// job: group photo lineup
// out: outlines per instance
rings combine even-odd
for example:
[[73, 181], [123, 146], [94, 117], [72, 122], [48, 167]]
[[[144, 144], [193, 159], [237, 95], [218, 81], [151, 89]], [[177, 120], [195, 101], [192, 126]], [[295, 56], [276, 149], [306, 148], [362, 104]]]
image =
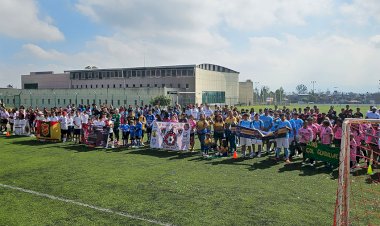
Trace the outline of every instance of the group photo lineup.
[[360, 225], [380, 225], [380, 77], [377, 73], [380, 69], [380, 33], [375, 28], [380, 25], [380, 2], [359, 0], [235, 1], [122, 1], [65, 0], [51, 2], [46, 0], [0, 0], [3, 4], [0, 10], [0, 39], [3, 44], [0, 48], [0, 194], [0, 225], [332, 225], [337, 226]]

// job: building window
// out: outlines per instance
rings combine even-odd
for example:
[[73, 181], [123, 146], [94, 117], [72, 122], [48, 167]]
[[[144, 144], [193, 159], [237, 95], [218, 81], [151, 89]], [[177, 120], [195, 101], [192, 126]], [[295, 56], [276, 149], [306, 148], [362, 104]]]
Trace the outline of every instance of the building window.
[[96, 83], [96, 88], [98, 88], [98, 85]]
[[162, 88], [166, 87], [165, 86], [165, 84], [162, 84]]
[[100, 98], [98, 103], [99, 103], [100, 106], [101, 104], [101, 100]]
[[116, 88], [116, 86], [117, 85], [113, 84], [113, 88]]
[[109, 84], [107, 84], [107, 88], [109, 88]]
[[63, 99], [63, 104], [66, 105], [66, 99]]
[[135, 84], [133, 84], [133, 87], [135, 87]]
[[50, 105], [50, 99], [48, 99], [48, 105]]
[[126, 88], [128, 88], [128, 84], [126, 84]]
[[87, 88], [87, 85], [84, 86]]
[[83, 104], [83, 99], [81, 99], [81, 104]]
[[155, 76], [156, 72], [155, 74], [155, 70], [152, 70], [151, 72], [151, 76]]
[[72, 104], [72, 99], [69, 99], [69, 104]]
[[[43, 98], [42, 101], [43, 106], [45, 102]], [[7, 104], [9, 104], [9, 99], [7, 99]]]
[[120, 106], [120, 100], [117, 100], [117, 105]]
[[92, 84], [90, 87], [93, 88]]
[[140, 83], [140, 87], [143, 87], [142, 83], [141, 85]]
[[147, 87], [150, 87], [150, 84], [147, 84]]
[[81, 88], [83, 88], [81, 84], [80, 87]]
[[178, 88], [181, 88], [181, 86], [179, 82], [178, 84]]
[[57, 99], [57, 104], [60, 105], [60, 99]]
[[136, 77], [136, 71], [132, 71], [132, 77]]
[[173, 88], [173, 86], [174, 85], [170, 84], [170, 88]]
[[186, 88], [189, 88], [189, 84], [186, 84]]
[[122, 84], [119, 84], [119, 88], [122, 88]]
[[158, 87], [157, 83], [156, 85], [155, 83], [154, 87]]
[[101, 88], [104, 88], [104, 85], [102, 83]]
[[77, 88], [80, 86], [76, 85], [76, 89]]

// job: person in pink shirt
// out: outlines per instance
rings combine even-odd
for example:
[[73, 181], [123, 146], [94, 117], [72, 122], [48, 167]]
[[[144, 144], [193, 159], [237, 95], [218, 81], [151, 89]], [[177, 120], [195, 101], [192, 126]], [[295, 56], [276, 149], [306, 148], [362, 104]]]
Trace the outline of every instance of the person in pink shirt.
[[334, 136], [334, 140], [333, 142], [335, 147], [339, 147], [341, 146], [342, 132], [343, 134], [342, 127], [342, 121], [341, 119], [337, 119], [335, 126], [333, 128]]
[[324, 120], [326, 121], [323, 121], [322, 126], [320, 130], [320, 134], [321, 142], [323, 145], [331, 145], [333, 138], [334, 135], [333, 130], [330, 125], [330, 122], [328, 120]]
[[189, 125], [191, 129], [190, 136], [190, 151], [193, 152], [194, 150], [194, 146], [195, 140], [194, 140], [196, 129], [196, 121], [194, 119], [193, 115], [190, 115], [188, 121]]
[[313, 140], [313, 132], [311, 128], [309, 127], [308, 126], [308, 122], [304, 120], [303, 127], [299, 129], [298, 133], [299, 137], [299, 144], [301, 148], [301, 150], [303, 154], [303, 164], [305, 164], [306, 160], [306, 158], [304, 154], [306, 149], [306, 145]]
[[310, 118], [306, 121], [308, 122], [308, 127], [312, 130], [313, 134], [313, 141], [316, 141], [317, 139], [317, 137], [319, 133], [319, 126], [318, 124], [314, 124], [313, 121], [314, 120], [316, 119]]
[[360, 147], [361, 142], [364, 140], [364, 133], [359, 125], [352, 125], [351, 128], [351, 134], [357, 145], [356, 147], [357, 147], [356, 155], [356, 159], [355, 163], [359, 166], [359, 163], [361, 156], [366, 156], [366, 153], [363, 153], [362, 155], [362, 151]]
[[377, 168], [378, 164], [377, 160], [379, 155], [380, 147], [380, 132], [379, 125], [377, 124], [373, 124], [371, 130], [369, 131], [367, 130], [369, 133], [367, 137], [366, 143], [367, 143], [370, 149], [367, 154], [367, 157], [371, 159], [372, 161], [367, 161], [367, 167], [372, 162], [372, 166], [373, 168]]

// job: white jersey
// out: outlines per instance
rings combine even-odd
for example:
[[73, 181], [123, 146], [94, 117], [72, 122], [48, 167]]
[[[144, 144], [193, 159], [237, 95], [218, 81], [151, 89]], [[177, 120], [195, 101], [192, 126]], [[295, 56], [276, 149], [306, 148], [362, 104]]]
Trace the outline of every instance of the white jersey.
[[73, 119], [73, 117], [69, 117], [71, 118], [67, 118], [67, 122], [68, 126], [74, 126]]
[[75, 116], [73, 119], [74, 125], [74, 129], [82, 129], [82, 121], [80, 116]]
[[48, 117], [48, 121], [54, 122], [58, 122], [59, 120], [60, 119], [56, 116], [50, 116], [52, 117]]
[[59, 121], [61, 125], [61, 129], [64, 130], [68, 130], [68, 120], [67, 116], [61, 116], [59, 119]]
[[81, 117], [82, 123], [83, 124], [88, 124], [89, 115], [85, 113], [82, 113], [80, 117]]

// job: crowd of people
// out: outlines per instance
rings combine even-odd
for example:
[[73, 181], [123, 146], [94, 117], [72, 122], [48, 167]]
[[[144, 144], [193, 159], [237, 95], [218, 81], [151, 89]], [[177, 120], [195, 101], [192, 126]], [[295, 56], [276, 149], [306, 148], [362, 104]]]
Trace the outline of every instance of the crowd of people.
[[[360, 108], [352, 110], [349, 105], [337, 112], [332, 105], [328, 112], [321, 112], [317, 106], [311, 107], [290, 109], [285, 106], [281, 108], [277, 107], [258, 109], [238, 109], [232, 106], [222, 106], [218, 105], [210, 106], [206, 104], [181, 106], [177, 104], [171, 107], [163, 107], [147, 105], [143, 106], [114, 107], [105, 105], [100, 106], [94, 105], [69, 105], [65, 107], [43, 108], [21, 107], [8, 109], [3, 106], [0, 107], [0, 128], [2, 132], [8, 130], [13, 131], [13, 124], [15, 119], [24, 119], [28, 120], [32, 133], [36, 133], [37, 121], [51, 121], [60, 123], [63, 143], [69, 141], [76, 143], [84, 142], [83, 137], [83, 131], [90, 125], [109, 127], [111, 146], [139, 147], [149, 143], [154, 121], [167, 122], [177, 122], [188, 123], [191, 129], [190, 144], [189, 151], [194, 151], [195, 137], [199, 138], [201, 155], [229, 156], [239, 148], [243, 157], [260, 157], [264, 154], [274, 153], [273, 159], [280, 161], [280, 152], [284, 150], [283, 159], [286, 163], [290, 163], [292, 156], [299, 156], [304, 152], [307, 144], [312, 141], [331, 146], [340, 147], [342, 136], [342, 123], [345, 118], [359, 118], [380, 119], [380, 114], [376, 107], [371, 106], [369, 110], [363, 113]], [[378, 124], [364, 124], [352, 127], [350, 142], [351, 152], [351, 165], [353, 169], [363, 159], [369, 164], [368, 158], [363, 158], [359, 156], [368, 156], [370, 150], [374, 155], [374, 162], [377, 163], [379, 148], [379, 129]], [[268, 139], [236, 137], [234, 130], [235, 125], [258, 130], [264, 133], [274, 132], [283, 134], [273, 139]], [[303, 164], [315, 165], [315, 160], [303, 158]]]

